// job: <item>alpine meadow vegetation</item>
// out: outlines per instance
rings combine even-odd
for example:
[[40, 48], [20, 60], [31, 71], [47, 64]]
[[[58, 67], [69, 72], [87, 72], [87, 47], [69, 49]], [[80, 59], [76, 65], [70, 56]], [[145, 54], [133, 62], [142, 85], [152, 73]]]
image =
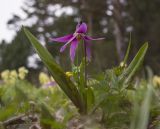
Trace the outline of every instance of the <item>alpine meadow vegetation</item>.
[[79, 22], [77, 25], [74, 33], [61, 37], [55, 38], [51, 37], [52, 45], [57, 45], [53, 42], [60, 42], [62, 45], [59, 52], [63, 52], [70, 44], [70, 56], [72, 69], [69, 71], [65, 71], [56, 61], [49, 52], [27, 28], [23, 27], [22, 28], [26, 36], [48, 70], [49, 74], [42, 72], [39, 75], [39, 86], [37, 87], [26, 79], [28, 72], [26, 68], [22, 67], [17, 70], [6, 70], [1, 73], [0, 94], [0, 129], [160, 129], [160, 106], [159, 102], [160, 94], [160, 77], [153, 75], [152, 70], [148, 67], [144, 67], [145, 71], [144, 76], [138, 76], [137, 74], [142, 67], [144, 59], [148, 49], [148, 44], [147, 42], [142, 45], [132, 60], [128, 63], [128, 57], [130, 56], [131, 42], [131, 35], [128, 45], [125, 56], [122, 62], [119, 62], [119, 66], [114, 66], [110, 69], [107, 69], [100, 73], [90, 74], [87, 70], [92, 60], [91, 53], [91, 41], [100, 42], [95, 40], [102, 40], [105, 38], [93, 38], [87, 35], [87, 24], [83, 22]]

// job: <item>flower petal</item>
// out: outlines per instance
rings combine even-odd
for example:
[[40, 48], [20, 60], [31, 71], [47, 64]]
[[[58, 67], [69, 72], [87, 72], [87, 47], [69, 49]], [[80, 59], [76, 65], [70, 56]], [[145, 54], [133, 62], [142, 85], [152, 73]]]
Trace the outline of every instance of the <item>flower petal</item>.
[[69, 41], [73, 36], [73, 34], [68, 34], [70, 35], [66, 35], [62, 37], [54, 38], [49, 39], [52, 41], [60, 42], [64, 43]]
[[91, 43], [87, 41], [85, 41], [86, 48], [86, 52], [88, 61], [91, 61]]
[[106, 38], [95, 38], [88, 36], [85, 35], [84, 38], [84, 40], [102, 40]]
[[72, 41], [76, 39], [76, 36], [79, 34], [74, 34], [70, 40], [69, 38], [69, 40], [66, 44], [65, 42], [65, 46], [64, 44], [60, 49], [60, 52], [63, 52], [66, 48], [68, 44], [72, 42]]
[[86, 23], [82, 23], [82, 24], [77, 25], [76, 29], [76, 33], [86, 33], [87, 31], [87, 27]]
[[71, 44], [70, 49], [70, 56], [72, 63], [74, 60], [76, 51], [78, 44], [78, 40], [76, 39], [74, 39]]
[[67, 43], [60, 48], [60, 52], [62, 52], [66, 49], [67, 45]]

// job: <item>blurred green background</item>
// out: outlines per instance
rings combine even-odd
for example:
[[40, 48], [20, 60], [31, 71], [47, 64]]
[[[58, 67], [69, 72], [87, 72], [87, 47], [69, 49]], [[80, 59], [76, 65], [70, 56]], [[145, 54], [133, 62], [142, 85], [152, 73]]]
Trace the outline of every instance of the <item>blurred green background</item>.
[[5, 69], [17, 69], [22, 66], [26, 67], [30, 70], [29, 79], [34, 81], [39, 72], [40, 71], [44, 71], [46, 70], [40, 60], [35, 53], [31, 45], [24, 34], [21, 30], [22, 25], [28, 26], [30, 30], [47, 48], [66, 71], [70, 71], [70, 66], [69, 49], [63, 53], [59, 53], [60, 44], [56, 43], [51, 43], [48, 38], [62, 36], [74, 32], [76, 24], [81, 20], [87, 23], [88, 27], [88, 35], [95, 37], [103, 37], [107, 38], [103, 41], [93, 42], [92, 49], [92, 61], [88, 69], [90, 73], [94, 73], [98, 72], [103, 71], [107, 68], [111, 68], [121, 62], [123, 58], [129, 41], [129, 36], [131, 32], [132, 38], [132, 43], [130, 57], [130, 61], [132, 58], [143, 43], [147, 41], [149, 42], [149, 49], [146, 57], [145, 58], [144, 65], [149, 65], [153, 70], [155, 74], [160, 74], [160, 14], [160, 0], [91, 0], [24, 0], [24, 4], [20, 9], [25, 13], [26, 17], [22, 17], [17, 14], [13, 14], [12, 18], [8, 19], [7, 26], [16, 32], [16, 34], [11, 42], [8, 42], [4, 40], [0, 42], [0, 71], [3, 71]]

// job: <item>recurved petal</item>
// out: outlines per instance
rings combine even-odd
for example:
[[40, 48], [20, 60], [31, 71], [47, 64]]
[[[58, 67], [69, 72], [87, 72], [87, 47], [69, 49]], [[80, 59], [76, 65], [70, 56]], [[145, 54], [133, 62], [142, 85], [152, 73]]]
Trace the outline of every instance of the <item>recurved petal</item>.
[[71, 44], [70, 49], [70, 57], [72, 62], [74, 62], [75, 55], [78, 44], [78, 40], [76, 39], [74, 39]]
[[60, 48], [60, 52], [63, 52], [66, 48], [68, 44], [67, 43], [65, 44]]
[[62, 52], [66, 49], [67, 45], [71, 43], [72, 41], [76, 39], [77, 34], [73, 36], [72, 35], [72, 39], [71, 37], [67, 42], [68, 43], [64, 43], [66, 44], [64, 45], [60, 48], [60, 52]]
[[86, 33], [87, 31], [87, 27], [86, 23], [82, 22], [84, 23], [77, 25], [76, 30], [77, 33]]
[[88, 36], [85, 35], [84, 38], [84, 40], [102, 40], [106, 38], [95, 38]]
[[53, 41], [65, 43], [69, 41], [73, 36], [73, 34], [68, 34], [70, 35], [66, 35], [62, 37], [54, 38], [50, 38], [51, 41]]

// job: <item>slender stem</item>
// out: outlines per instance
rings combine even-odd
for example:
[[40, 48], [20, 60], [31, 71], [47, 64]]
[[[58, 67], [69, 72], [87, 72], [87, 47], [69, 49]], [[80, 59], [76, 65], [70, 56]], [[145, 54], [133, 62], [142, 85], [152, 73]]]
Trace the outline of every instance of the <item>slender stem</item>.
[[87, 57], [86, 50], [86, 44], [84, 42], [84, 83], [86, 88], [87, 86], [87, 60], [86, 55]]
[[[76, 66], [78, 69], [79, 63], [79, 53], [77, 51], [77, 57]], [[78, 81], [78, 89], [79, 87], [80, 82], [79, 78], [80, 74], [79, 76], [79, 70], [77, 75]], [[78, 47], [77, 45], [77, 49], [78, 51]]]
[[87, 86], [87, 66], [86, 68], [87, 64], [87, 60], [86, 55], [87, 57], [86, 49], [86, 45], [84, 41], [83, 40], [82, 51], [84, 58], [84, 80], [83, 84], [84, 88], [83, 86], [84, 90], [83, 92], [84, 106], [84, 114], [87, 114], [87, 94], [86, 90]]

